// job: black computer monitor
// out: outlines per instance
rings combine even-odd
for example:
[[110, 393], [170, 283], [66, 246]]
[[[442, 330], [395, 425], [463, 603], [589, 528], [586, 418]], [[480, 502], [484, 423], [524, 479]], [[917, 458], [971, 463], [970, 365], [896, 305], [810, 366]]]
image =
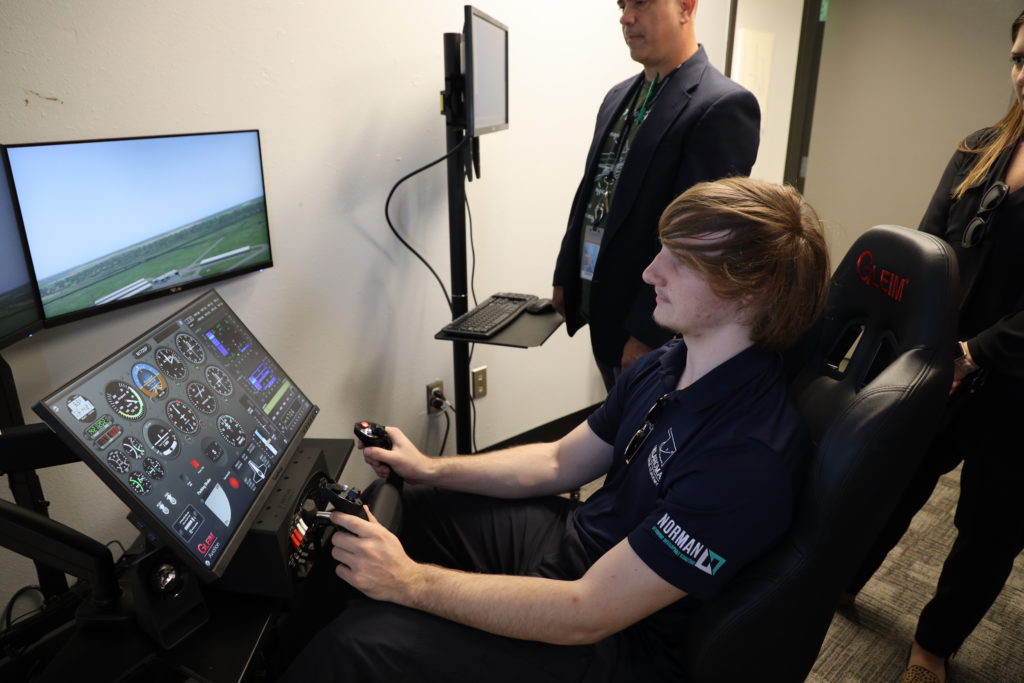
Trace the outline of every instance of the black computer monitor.
[[272, 265], [261, 156], [259, 131], [246, 131], [13, 145], [5, 147], [19, 215], [26, 238], [35, 286], [42, 305], [45, 325], [49, 326]]
[[283, 472], [318, 410], [266, 351], [215, 290], [211, 290], [34, 405], [32, 410], [103, 480], [149, 530], [158, 536], [203, 579], [211, 582], [222, 574]]
[[42, 326], [42, 317], [31, 281], [22, 239], [20, 234], [5, 161], [0, 153], [0, 349], [25, 337]]
[[463, 34], [464, 53], [466, 125], [467, 135], [473, 137], [508, 128], [509, 122], [508, 97], [508, 27], [468, 4], [465, 8], [465, 18]]

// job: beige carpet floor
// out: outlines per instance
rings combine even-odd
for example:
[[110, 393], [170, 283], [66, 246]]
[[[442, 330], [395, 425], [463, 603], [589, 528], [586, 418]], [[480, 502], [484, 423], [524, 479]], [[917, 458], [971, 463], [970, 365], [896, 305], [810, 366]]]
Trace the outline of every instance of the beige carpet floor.
[[[836, 614], [809, 681], [817, 683], [887, 682], [899, 680], [920, 610], [932, 596], [942, 564], [955, 536], [952, 520], [958, 494], [959, 468], [943, 478], [929, 501], [915, 518], [908, 532], [858, 597], [854, 607]], [[1024, 683], [1024, 558], [1017, 558], [1014, 572], [995, 605], [952, 660], [951, 679], [956, 683]]]

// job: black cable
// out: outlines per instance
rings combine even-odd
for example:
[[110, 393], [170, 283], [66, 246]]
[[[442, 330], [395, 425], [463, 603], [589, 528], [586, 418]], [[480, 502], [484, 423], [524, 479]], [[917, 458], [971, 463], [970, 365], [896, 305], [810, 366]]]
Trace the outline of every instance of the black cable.
[[454, 406], [450, 403], [441, 390], [435, 388], [432, 393], [431, 407], [440, 411], [446, 419], [446, 425], [442, 440], [438, 454], [440, 456], [444, 454], [444, 450], [446, 446], [451, 424], [451, 420], [448, 411], [450, 410], [454, 411]]
[[438, 282], [443, 292], [451, 313], [453, 307], [451, 298], [441, 278], [428, 261], [400, 235], [390, 219], [389, 210], [390, 201], [399, 186], [408, 179], [447, 159], [460, 150], [469, 138], [465, 136], [460, 142], [443, 156], [407, 174], [397, 181], [389, 193], [385, 205], [385, 218], [391, 230], [398, 240], [424, 264]]
[[127, 552], [122, 544], [116, 539], [110, 541], [105, 544], [108, 548], [112, 545], [116, 544], [121, 551], [121, 556], [115, 563], [120, 561], [126, 556]]
[[477, 452], [476, 439], [476, 425], [477, 421], [476, 416], [475, 398], [470, 397], [471, 415], [471, 445], [473, 454]]
[[468, 219], [468, 223], [469, 241], [471, 253], [471, 268], [469, 281], [471, 294], [475, 308], [478, 304], [477, 296], [475, 292], [475, 282], [476, 260], [475, 245], [472, 214], [468, 200], [468, 197], [464, 197], [465, 201], [465, 206]]
[[16, 626], [19, 622], [32, 616], [43, 611], [46, 605], [40, 605], [16, 617], [10, 621], [10, 627]]
[[[465, 196], [465, 206], [468, 219], [469, 242], [471, 253], [471, 268], [469, 282], [474, 309], [478, 304], [478, 299], [475, 290], [475, 282], [476, 260], [475, 245], [472, 214], [468, 200]], [[468, 351], [468, 360], [471, 365], [475, 347], [475, 343], [470, 343]]]
[[[8, 601], [2, 613], [2, 619], [5, 626], [5, 630], [9, 629], [16, 620], [12, 621], [12, 614], [15, 603], [21, 596], [31, 591], [35, 591], [41, 594], [45, 600], [45, 596], [38, 585], [27, 585], [17, 590]], [[19, 619], [40, 609], [37, 608], [28, 612], [24, 615], [19, 616]]]
[[446, 425], [443, 437], [439, 451], [438, 455], [440, 456], [444, 454], [444, 450], [448, 439], [451, 422], [450, 416], [448, 414], [447, 410], [444, 410], [442, 414], [444, 415], [446, 421]]

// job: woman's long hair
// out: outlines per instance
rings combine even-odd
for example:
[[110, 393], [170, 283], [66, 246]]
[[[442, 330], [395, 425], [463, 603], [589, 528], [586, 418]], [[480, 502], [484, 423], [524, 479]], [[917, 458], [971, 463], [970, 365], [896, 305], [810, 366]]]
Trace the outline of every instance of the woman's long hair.
[[[958, 146], [959, 151], [978, 155], [978, 160], [963, 181], [957, 186], [952, 195], [955, 200], [961, 198], [967, 189], [981, 181], [989, 172], [996, 160], [1004, 151], [1018, 143], [1024, 135], [1024, 108], [1021, 104], [1019, 94], [1015, 93], [1013, 100], [1007, 113], [994, 125], [995, 133], [986, 137], [980, 146], [976, 148], [969, 147], [966, 138]], [[1018, 33], [1024, 24], [1024, 11], [1012, 23], [1011, 34], [1011, 42], [1015, 41]]]

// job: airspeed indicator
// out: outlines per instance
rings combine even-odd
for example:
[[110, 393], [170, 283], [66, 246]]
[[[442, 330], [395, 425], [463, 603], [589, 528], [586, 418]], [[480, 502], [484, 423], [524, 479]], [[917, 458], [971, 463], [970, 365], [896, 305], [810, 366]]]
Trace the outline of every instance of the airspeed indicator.
[[146, 412], [142, 397], [136, 389], [123, 381], [112, 381], [105, 387], [105, 397], [108, 404], [117, 414], [126, 419], [134, 421], [143, 418]]

